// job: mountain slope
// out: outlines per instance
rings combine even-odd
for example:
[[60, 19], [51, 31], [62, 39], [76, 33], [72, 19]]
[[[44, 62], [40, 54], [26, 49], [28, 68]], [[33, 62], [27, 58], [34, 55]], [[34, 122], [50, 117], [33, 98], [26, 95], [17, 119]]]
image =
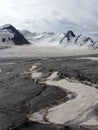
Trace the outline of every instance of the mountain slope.
[[40, 33], [35, 33], [37, 32], [32, 33], [26, 30], [21, 30], [23, 31], [20, 31], [25, 38], [29, 40], [29, 42], [30, 42], [36, 45], [42, 45], [43, 46], [48, 45], [52, 46], [57, 45], [59, 45], [60, 40], [64, 37], [64, 34], [62, 33], [46, 32]]
[[6, 43], [9, 44], [7, 43], [12, 44], [19, 45], [30, 44], [30, 42], [16, 29], [12, 26], [12, 25], [8, 24], [3, 26], [0, 28], [0, 42], [6, 44]]
[[32, 33], [28, 31], [25, 30], [20, 32], [32, 43], [36, 45], [40, 45], [44, 46], [48, 45], [49, 46], [60, 46], [70, 48], [75, 48], [80, 47], [85, 48], [94, 46], [95, 43], [93, 41], [90, 37], [88, 37], [81, 35], [76, 36], [73, 32], [74, 31], [69, 31], [66, 33], [56, 33], [50, 32], [52, 33], [47, 32], [41, 33]]
[[93, 40], [89, 37], [88, 37], [81, 35], [76, 36], [72, 31], [68, 31], [60, 41], [59, 44], [65, 47], [89, 47], [94, 46], [94, 44]]

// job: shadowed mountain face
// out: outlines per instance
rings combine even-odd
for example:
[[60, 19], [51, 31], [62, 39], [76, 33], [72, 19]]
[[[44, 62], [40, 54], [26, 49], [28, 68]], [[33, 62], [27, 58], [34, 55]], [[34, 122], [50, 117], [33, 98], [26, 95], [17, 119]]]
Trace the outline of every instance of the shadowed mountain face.
[[30, 44], [30, 42], [16, 29], [11, 25], [7, 24], [9, 25], [5, 25], [0, 28], [0, 39], [2, 43], [10, 43], [11, 42], [16, 45]]

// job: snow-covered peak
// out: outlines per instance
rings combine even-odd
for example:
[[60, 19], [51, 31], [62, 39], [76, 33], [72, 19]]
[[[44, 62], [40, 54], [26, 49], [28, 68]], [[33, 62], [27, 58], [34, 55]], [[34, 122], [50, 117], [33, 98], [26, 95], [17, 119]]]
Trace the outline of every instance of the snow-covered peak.
[[4, 26], [0, 27], [0, 43], [7, 44], [11, 44], [12, 43], [16, 45], [30, 44], [29, 43], [29, 41], [25, 39], [23, 35], [14, 27], [10, 24], [5, 24], [7, 25], [2, 25]]
[[80, 35], [76, 37], [78, 38], [75, 39], [75, 43], [76, 45], [85, 46], [85, 45], [88, 46], [93, 46], [94, 44], [93, 40], [89, 37], [84, 36]]
[[0, 29], [8, 28], [12, 26], [11, 24], [6, 24], [2, 26], [1, 25]]
[[2, 26], [1, 25], [0, 30], [10, 30], [8, 31], [12, 30], [16, 30], [15, 29], [11, 24], [7, 24]]
[[80, 34], [81, 35], [76, 36], [72, 31], [68, 31], [66, 35], [65, 33], [65, 36], [61, 39], [60, 44], [61, 45], [65, 47], [90, 47], [94, 45], [94, 44], [93, 40], [89, 37], [84, 36]]
[[69, 47], [74, 48], [72, 47], [76, 48], [79, 47], [77, 48], [81, 47], [85, 48], [94, 46], [94, 42], [93, 41], [89, 36], [85, 36], [81, 35], [82, 34], [76, 36], [73, 31], [69, 31], [66, 33], [59, 33], [49, 32], [37, 33], [33, 32], [35, 33], [31, 33], [29, 32], [28, 34], [28, 31], [25, 31], [25, 33], [22, 33], [30, 42], [36, 45], [49, 46], [56, 46]]
[[68, 31], [66, 35], [65, 35], [68, 41], [72, 40], [70, 39], [73, 38], [75, 37], [75, 34], [72, 32], [74, 31]]
[[77, 36], [72, 32], [74, 31], [69, 31], [66, 33], [54, 33], [52, 32], [48, 33], [50, 32], [36, 33], [30, 33], [29, 31], [29, 34], [26, 30], [26, 32], [22, 34], [31, 42], [37, 45], [44, 45], [42, 46], [49, 45], [56, 45], [66, 47], [70, 47], [68, 46], [72, 47], [75, 46], [73, 47], [78, 47], [87, 46], [85, 47], [93, 46], [94, 42], [93, 41], [90, 37], [83, 36], [81, 35]]

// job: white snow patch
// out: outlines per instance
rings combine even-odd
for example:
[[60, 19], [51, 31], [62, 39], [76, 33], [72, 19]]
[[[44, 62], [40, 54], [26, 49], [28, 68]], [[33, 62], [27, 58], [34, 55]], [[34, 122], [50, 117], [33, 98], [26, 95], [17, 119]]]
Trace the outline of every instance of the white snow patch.
[[32, 77], [33, 79], [38, 78], [39, 78], [43, 75], [42, 74], [41, 72], [37, 73], [39, 72], [32, 72]]
[[50, 75], [47, 79], [48, 80], [53, 80], [57, 78], [58, 72], [54, 72], [54, 73]]
[[[77, 81], [72, 82], [68, 81], [70, 80], [64, 79], [57, 81], [53, 79], [56, 78], [58, 74], [58, 72], [54, 72], [51, 76], [48, 77], [44, 83], [48, 85], [57, 86], [58, 86], [62, 89], [68, 90], [77, 94], [77, 97], [75, 99], [67, 101], [67, 102], [61, 104], [51, 108], [47, 110], [47, 114], [46, 115], [42, 113], [38, 112], [36, 114], [32, 114], [30, 118], [29, 119], [33, 121], [40, 122], [41, 119], [41, 122], [45, 123], [46, 122], [42, 120], [45, 118], [47, 119], [49, 123], [63, 124], [67, 123], [68, 124], [76, 124], [76, 123], [84, 125], [86, 124], [89, 125], [98, 125], [98, 119], [96, 114], [95, 113], [95, 107], [98, 103], [98, 90], [96, 88], [86, 85], [83, 84]], [[39, 78], [39, 71], [37, 75], [37, 70], [36, 73], [36, 77], [35, 75], [36, 79], [38, 75]]]
[[48, 110], [47, 120], [48, 118], [49, 122], [51, 122], [59, 124], [69, 123], [71, 124], [83, 122], [85, 119], [87, 122], [88, 118], [87, 119], [88, 113], [90, 117], [89, 117], [90, 119], [92, 115], [90, 116], [91, 111], [93, 111], [93, 104], [96, 104], [96, 100], [98, 100], [98, 91], [97, 89], [90, 86], [85, 85], [78, 82], [69, 82], [68, 80], [64, 79], [61, 80], [57, 81], [46, 81], [45, 83], [49, 85], [53, 85], [58, 86], [64, 89], [66, 89], [73, 92], [76, 92], [78, 96], [74, 99], [62, 104], [52, 108]]
[[29, 71], [31, 71], [31, 76], [33, 79], [40, 78], [41, 78], [42, 74], [42, 73], [37, 71], [36, 69], [37, 67], [35, 63]]
[[33, 71], [38, 67], [35, 65], [33, 65], [31, 69], [28, 71]]
[[35, 122], [41, 123], [50, 124], [44, 120], [44, 116], [45, 116], [47, 111], [43, 109], [41, 110], [40, 111], [35, 113], [30, 116], [29, 120]]

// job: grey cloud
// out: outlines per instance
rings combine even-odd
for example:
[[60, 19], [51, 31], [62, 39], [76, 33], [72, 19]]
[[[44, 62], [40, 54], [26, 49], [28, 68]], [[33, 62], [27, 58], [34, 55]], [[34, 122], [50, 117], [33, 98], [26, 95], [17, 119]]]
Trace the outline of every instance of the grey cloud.
[[33, 31], [48, 31], [63, 32], [67, 30], [72, 30], [84, 32], [85, 31], [98, 31], [97, 27], [98, 25], [98, 17], [97, 19], [98, 13], [98, 1], [96, 0], [20, 0], [0, 0], [0, 20], [1, 18], [0, 24], [10, 23], [14, 25], [15, 25], [15, 27], [22, 29], [24, 28]]

